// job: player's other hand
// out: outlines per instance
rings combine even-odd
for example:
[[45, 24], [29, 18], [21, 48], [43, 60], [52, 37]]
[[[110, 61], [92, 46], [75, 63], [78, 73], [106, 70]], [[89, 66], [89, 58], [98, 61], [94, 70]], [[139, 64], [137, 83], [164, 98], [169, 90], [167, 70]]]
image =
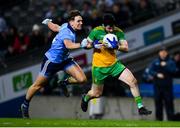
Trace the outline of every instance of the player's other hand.
[[88, 44], [88, 42], [86, 38], [82, 40], [80, 44], [81, 48], [87, 48]]
[[114, 36], [113, 40], [110, 40], [108, 37], [107, 39], [109, 43], [107, 44], [108, 46], [106, 47], [114, 49], [118, 49], [118, 40], [117, 42]]
[[93, 42], [93, 47], [97, 49], [101, 49], [103, 45], [100, 41], [96, 40]]
[[52, 21], [52, 19], [45, 19], [42, 21], [42, 25], [43, 24], [47, 25], [49, 21], [50, 23]]

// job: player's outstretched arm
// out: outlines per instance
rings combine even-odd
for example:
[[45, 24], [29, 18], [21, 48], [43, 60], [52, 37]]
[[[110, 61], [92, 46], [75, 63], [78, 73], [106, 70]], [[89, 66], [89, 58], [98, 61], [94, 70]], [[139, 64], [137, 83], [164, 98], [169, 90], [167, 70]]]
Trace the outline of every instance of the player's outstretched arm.
[[66, 48], [69, 49], [76, 49], [81, 47], [80, 43], [75, 43], [70, 40], [66, 39], [65, 38], [64, 43]]
[[42, 24], [44, 24], [48, 26], [50, 30], [52, 30], [54, 32], [59, 32], [60, 28], [61, 27], [57, 24], [54, 24], [52, 21], [52, 19], [46, 19], [42, 21]]
[[126, 40], [120, 40], [120, 42], [118, 46], [118, 50], [124, 52], [128, 52], [128, 44]]
[[70, 49], [74, 49], [81, 48], [87, 49], [91, 47], [90, 43], [88, 42], [86, 38], [82, 40], [81, 43], [75, 43], [70, 40], [66, 39], [65, 38], [64, 43], [66, 47], [66, 48]]

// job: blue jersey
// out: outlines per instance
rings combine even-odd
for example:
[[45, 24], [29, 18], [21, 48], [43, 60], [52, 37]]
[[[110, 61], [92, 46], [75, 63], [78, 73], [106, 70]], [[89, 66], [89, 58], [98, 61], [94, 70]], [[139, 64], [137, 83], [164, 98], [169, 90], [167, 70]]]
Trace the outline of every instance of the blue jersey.
[[64, 23], [61, 27], [59, 32], [55, 37], [52, 42], [51, 48], [45, 53], [46, 56], [51, 62], [56, 63], [60, 63], [65, 60], [69, 57], [69, 50], [65, 47], [64, 42], [65, 39], [72, 40], [70, 41], [75, 42], [75, 32], [72, 28], [68, 23]]

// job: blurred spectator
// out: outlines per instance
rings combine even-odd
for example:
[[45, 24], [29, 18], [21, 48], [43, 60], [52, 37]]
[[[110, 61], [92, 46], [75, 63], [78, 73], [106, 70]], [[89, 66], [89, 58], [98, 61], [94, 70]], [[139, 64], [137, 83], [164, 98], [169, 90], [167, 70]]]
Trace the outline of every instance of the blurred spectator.
[[35, 24], [34, 24], [32, 28], [32, 32], [30, 36], [30, 43], [28, 47], [29, 50], [36, 49], [38, 49], [45, 46], [45, 37], [42, 31], [41, 30], [39, 25]]
[[0, 67], [7, 68], [7, 64], [5, 62], [3, 58], [2, 59], [0, 54]]
[[131, 16], [134, 11], [135, 10], [136, 10], [138, 5], [137, 1], [133, 0], [125, 0], [125, 4], [129, 11], [130, 13], [131, 11]]
[[91, 5], [92, 11], [96, 10], [97, 11], [98, 0], [91, 0]]
[[8, 52], [7, 48], [8, 50], [7, 39], [7, 25], [5, 20], [3, 16], [3, 14], [0, 10], [0, 67], [3, 66], [4, 68], [8, 66], [5, 64], [5, 57]]
[[169, 0], [165, 5], [166, 12], [167, 10], [168, 12], [176, 9], [176, 4], [175, 0]]
[[137, 8], [134, 12], [133, 15], [133, 22], [136, 24], [142, 22], [143, 22], [154, 17], [155, 15], [154, 11], [156, 10], [153, 10], [151, 6], [151, 2], [150, 2], [147, 0], [140, 0]]
[[66, 9], [67, 3], [66, 5], [67, 0], [66, 2], [62, 0], [60, 1], [55, 5], [57, 7], [55, 8], [57, 9], [53, 10], [57, 12], [54, 12], [53, 17], [49, 19], [52, 19], [54, 23], [59, 24], [61, 24], [65, 22], [64, 15], [66, 13]]
[[176, 0], [176, 7], [179, 8], [180, 8], [180, 1], [178, 0]]
[[152, 83], [153, 79], [153, 75], [152, 77], [149, 72], [150, 72], [150, 66], [146, 67], [142, 75], [142, 81], [146, 83]]
[[64, 3], [63, 11], [64, 10], [63, 18], [66, 19], [68, 18], [68, 12], [72, 10], [73, 10], [74, 6], [74, 5], [73, 1], [68, 1]]
[[0, 2], [0, 12], [2, 8], [2, 10], [11, 10], [11, 8], [15, 7], [13, 6], [18, 6], [22, 8], [23, 10], [27, 9], [27, 8], [29, 5], [30, 0], [3, 0], [1, 1]]
[[129, 25], [130, 27], [130, 12], [129, 14], [128, 10], [124, 10], [123, 7], [124, 6], [120, 3], [115, 3], [112, 7], [112, 12], [115, 17], [117, 22], [117, 26], [123, 28], [123, 29], [128, 27]]
[[98, 13], [99, 11], [101, 15], [102, 14], [107, 11], [109, 11], [109, 10], [105, 2], [105, 0], [99, 0], [97, 5]]
[[10, 26], [8, 30], [7, 37], [8, 53], [7, 56], [8, 57], [12, 55], [13, 55], [13, 48], [12, 47], [16, 39], [17, 38], [18, 38], [17, 28], [14, 26]]
[[6, 32], [2, 31], [1, 33], [0, 31], [0, 51], [1, 55], [4, 55], [5, 56], [7, 48], [7, 39], [6, 41], [7, 37]]
[[8, 51], [7, 50], [8, 45], [7, 47], [6, 36], [6, 32], [2, 31], [1, 33], [0, 31], [0, 67], [3, 66], [4, 68], [7, 67], [4, 61], [5, 61], [5, 57]]
[[7, 41], [7, 25], [5, 20], [3, 16], [3, 14], [0, 10], [0, 58], [2, 63], [4, 59], [6, 54], [7, 54], [7, 46], [8, 48]]
[[13, 1], [18, 1], [17, 5], [20, 6], [21, 9], [23, 10], [27, 10], [30, 4], [30, 2], [33, 0], [15, 0]]
[[0, 32], [6, 31], [7, 30], [7, 26], [6, 21], [4, 18], [3, 14], [0, 10]]
[[55, 19], [57, 16], [57, 8], [55, 3], [52, 3], [50, 6], [48, 11], [47, 12], [46, 11], [45, 18]]
[[156, 113], [156, 119], [160, 121], [164, 120], [163, 119], [163, 106], [165, 107], [167, 115], [167, 119], [172, 121], [174, 113], [173, 94], [173, 80], [172, 82], [173, 75], [176, 71], [176, 65], [174, 61], [169, 57], [168, 52], [165, 48], [161, 48], [159, 52], [159, 57], [152, 62], [149, 68], [149, 75], [153, 78], [154, 88], [155, 107]]
[[18, 34], [18, 36], [16, 36], [15, 40], [12, 44], [12, 46], [10, 46], [10, 49], [12, 50], [10, 50], [12, 55], [17, 55], [22, 53], [26, 51], [30, 41], [29, 40], [29, 36], [26, 34], [25, 33], [22, 28], [20, 28]]
[[114, 3], [114, 0], [105, 0], [105, 4], [106, 4], [108, 8], [111, 8]]
[[96, 26], [102, 25], [102, 20], [100, 16], [99, 17], [99, 12], [97, 10], [93, 10], [95, 11], [92, 11], [91, 18], [91, 28], [98, 27]]
[[175, 77], [178, 78], [180, 78], [180, 52], [178, 51], [174, 53], [173, 58], [176, 63], [177, 68], [177, 72], [175, 73]]
[[91, 9], [91, 3], [88, 1], [84, 1], [82, 6], [82, 10], [81, 13], [83, 17], [84, 18], [83, 23], [85, 26], [90, 26], [91, 24], [91, 18], [90, 20], [92, 12]]

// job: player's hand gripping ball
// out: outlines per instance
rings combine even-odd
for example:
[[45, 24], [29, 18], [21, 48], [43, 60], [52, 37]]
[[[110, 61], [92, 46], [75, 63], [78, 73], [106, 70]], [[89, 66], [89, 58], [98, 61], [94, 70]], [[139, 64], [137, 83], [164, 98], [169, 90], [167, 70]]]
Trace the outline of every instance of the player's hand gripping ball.
[[103, 39], [103, 41], [106, 47], [108, 48], [117, 49], [118, 47], [118, 40], [116, 35], [114, 34], [106, 34]]

